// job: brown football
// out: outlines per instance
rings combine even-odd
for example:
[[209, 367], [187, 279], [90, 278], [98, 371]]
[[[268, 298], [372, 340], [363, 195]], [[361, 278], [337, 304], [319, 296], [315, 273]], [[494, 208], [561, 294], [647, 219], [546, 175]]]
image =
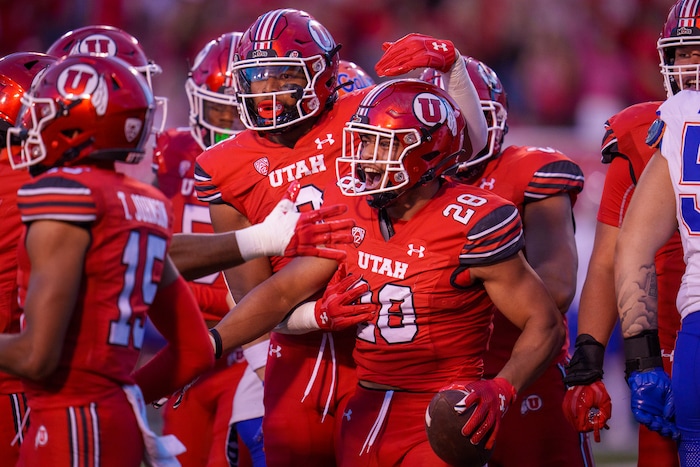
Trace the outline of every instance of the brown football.
[[438, 392], [432, 399], [426, 411], [426, 429], [428, 440], [435, 453], [444, 461], [455, 466], [470, 467], [480, 467], [486, 464], [491, 454], [491, 450], [485, 449], [484, 445], [489, 436], [487, 436], [477, 445], [473, 445], [468, 438], [462, 435], [461, 430], [474, 410], [474, 406], [467, 407], [463, 414], [455, 411], [454, 406], [467, 395], [464, 391], [453, 389]]

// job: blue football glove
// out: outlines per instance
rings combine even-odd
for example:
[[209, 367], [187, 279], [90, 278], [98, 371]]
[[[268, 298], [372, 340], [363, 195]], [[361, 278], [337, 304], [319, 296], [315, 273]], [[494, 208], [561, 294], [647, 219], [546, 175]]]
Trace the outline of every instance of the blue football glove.
[[636, 420], [651, 430], [658, 432], [662, 435], [677, 440], [679, 436], [679, 431], [675, 424], [675, 411], [674, 400], [671, 388], [671, 381], [668, 374], [660, 367], [630, 372], [627, 382], [631, 390], [631, 409]]

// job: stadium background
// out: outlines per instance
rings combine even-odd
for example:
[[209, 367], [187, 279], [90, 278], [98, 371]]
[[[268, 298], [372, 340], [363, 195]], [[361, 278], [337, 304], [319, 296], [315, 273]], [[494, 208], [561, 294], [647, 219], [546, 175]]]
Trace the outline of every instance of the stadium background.
[[[579, 254], [579, 288], [584, 278], [593, 238], [595, 218], [606, 168], [600, 163], [599, 150], [605, 119], [632, 103], [665, 98], [655, 44], [673, 0], [473, 0], [263, 0], [253, 1], [229, 0], [34, 0], [19, 2], [0, 0], [0, 56], [17, 51], [45, 51], [53, 41], [71, 29], [91, 24], [107, 24], [119, 27], [138, 37], [148, 56], [165, 70], [153, 80], [156, 94], [169, 97], [168, 127], [187, 125], [187, 103], [184, 87], [188, 66], [204, 43], [224, 32], [246, 29], [258, 15], [270, 9], [285, 7], [305, 9], [323, 23], [342, 46], [341, 57], [355, 61], [377, 79], [372, 66], [381, 55], [381, 44], [413, 31], [452, 40], [461, 52], [484, 61], [498, 73], [509, 95], [509, 131], [506, 144], [556, 147], [583, 166], [587, 184], [575, 208]], [[635, 465], [636, 431], [628, 406], [629, 398], [621, 367], [620, 336], [616, 333], [607, 351], [605, 381], [613, 398], [613, 418], [601, 444], [593, 446], [600, 465], [616, 466]], [[574, 336], [578, 297], [568, 315]]]

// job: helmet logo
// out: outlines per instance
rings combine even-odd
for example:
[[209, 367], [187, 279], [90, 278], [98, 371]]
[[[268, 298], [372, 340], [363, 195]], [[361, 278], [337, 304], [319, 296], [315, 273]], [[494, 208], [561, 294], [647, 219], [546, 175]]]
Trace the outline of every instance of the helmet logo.
[[691, 27], [686, 27], [682, 26], [677, 29], [676, 34], [678, 36], [690, 35], [694, 35], [694, 29]]
[[309, 31], [315, 43], [326, 52], [330, 51], [334, 46], [334, 41], [327, 29], [321, 25], [318, 21], [314, 20], [310, 20], [308, 25], [309, 27]]
[[116, 56], [117, 52], [117, 47], [115, 42], [108, 36], [99, 34], [95, 34], [87, 37], [78, 43], [71, 54], [77, 53], [82, 54], [99, 55]]
[[89, 65], [83, 64], [78, 64], [68, 67], [62, 71], [57, 81], [58, 90], [62, 97], [69, 99], [86, 98], [97, 90], [99, 78], [97, 71]]
[[128, 142], [132, 142], [139, 136], [143, 123], [140, 119], [136, 118], [128, 118], [125, 120], [124, 133], [125, 137]]
[[447, 118], [447, 108], [443, 100], [431, 93], [421, 93], [416, 96], [413, 101], [413, 110], [416, 117], [420, 122], [429, 127], [431, 127], [444, 122]]
[[108, 88], [104, 79], [100, 77], [95, 69], [88, 65], [84, 64], [76, 64], [68, 67], [62, 71], [57, 80], [57, 88], [61, 96], [69, 100], [89, 99], [94, 107], [98, 116], [104, 115], [107, 109], [108, 97]]

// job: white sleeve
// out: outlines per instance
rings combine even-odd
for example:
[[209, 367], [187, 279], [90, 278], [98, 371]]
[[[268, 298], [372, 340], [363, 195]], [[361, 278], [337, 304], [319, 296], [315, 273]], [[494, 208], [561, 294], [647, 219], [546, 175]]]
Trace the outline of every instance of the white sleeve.
[[484, 148], [487, 142], [487, 125], [477, 92], [470, 78], [464, 61], [457, 50], [456, 52], [458, 56], [449, 73], [443, 74], [444, 86], [447, 91], [461, 109], [466, 120], [468, 135], [471, 142], [472, 151], [471, 158]]

